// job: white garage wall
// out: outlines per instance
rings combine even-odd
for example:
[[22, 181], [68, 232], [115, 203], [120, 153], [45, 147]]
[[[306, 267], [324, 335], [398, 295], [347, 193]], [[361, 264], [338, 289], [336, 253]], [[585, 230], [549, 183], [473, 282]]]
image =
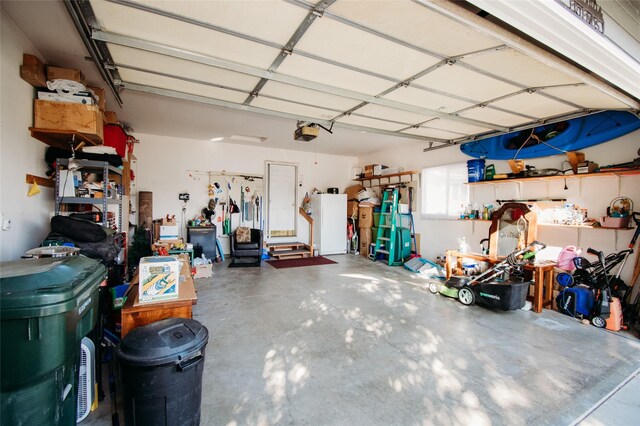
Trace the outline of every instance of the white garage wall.
[[[512, 183], [472, 186], [471, 200], [477, 199], [479, 203], [494, 202], [496, 198], [530, 198], [549, 197], [567, 198], [569, 202], [587, 208], [590, 218], [604, 215], [611, 200], [620, 195], [628, 196], [635, 202], [635, 211], [640, 211], [640, 176], [619, 177], [567, 179], [568, 190], [564, 190], [564, 180], [543, 182], [535, 181], [520, 184]], [[421, 234], [421, 250], [424, 257], [431, 259], [444, 254], [445, 250], [458, 248], [458, 237], [464, 237], [474, 251], [478, 251], [480, 240], [488, 236], [489, 222], [421, 219], [418, 211], [415, 215], [416, 232]], [[608, 253], [625, 249], [633, 234], [630, 230], [619, 231], [600, 229], [582, 229], [539, 226], [537, 238], [550, 246], [561, 247], [572, 244], [585, 248], [591, 247]], [[417, 144], [411, 147], [380, 152], [361, 158], [360, 167], [366, 164], [384, 164], [391, 167], [401, 166], [408, 170], [420, 170], [424, 167], [465, 162], [471, 158], [461, 153], [457, 146], [423, 153], [424, 144]], [[640, 129], [613, 141], [582, 150], [588, 159], [602, 166], [630, 161], [639, 156], [637, 152], [640, 147]], [[526, 164], [542, 168], [563, 168], [564, 155], [526, 160]], [[487, 164], [495, 164], [497, 173], [509, 173], [510, 169], [506, 161], [487, 160]], [[632, 274], [634, 257], [625, 268], [623, 278], [628, 281]]]
[[[188, 170], [206, 171], [222, 171], [258, 175], [265, 175], [265, 160], [297, 163], [300, 185], [298, 189], [298, 205], [300, 205], [305, 192], [310, 192], [315, 188], [323, 192], [329, 187], [338, 187], [341, 192], [352, 183], [350, 179], [351, 171], [358, 163], [357, 157], [350, 157], [275, 149], [262, 146], [235, 145], [231, 143], [212, 142], [144, 134], [135, 134], [141, 143], [136, 145], [134, 153], [138, 160], [136, 175], [138, 191], [153, 191], [153, 218], [159, 218], [167, 214], [175, 214], [177, 219], [181, 217], [181, 202], [177, 199], [180, 192], [190, 192], [190, 200], [187, 206], [186, 216], [187, 221], [198, 214], [207, 203], [209, 198], [207, 192], [208, 178], [206, 174], [189, 174]], [[308, 242], [308, 223], [299, 215], [298, 220], [298, 237], [289, 239], [279, 239], [276, 241], [295, 241]]]
[[45, 176], [46, 167], [44, 161], [46, 145], [30, 137], [28, 129], [33, 123], [32, 115], [34, 92], [33, 87], [20, 78], [20, 68], [23, 52], [40, 56], [36, 50], [4, 12], [0, 15], [1, 23], [1, 71], [0, 90], [2, 94], [0, 109], [0, 211], [5, 218], [11, 221], [10, 229], [0, 232], [0, 260], [5, 261], [18, 259], [26, 250], [39, 246], [49, 232], [49, 212], [54, 209], [54, 201], [53, 189], [41, 187], [41, 193], [31, 197], [26, 197], [29, 186], [25, 182], [25, 174]]

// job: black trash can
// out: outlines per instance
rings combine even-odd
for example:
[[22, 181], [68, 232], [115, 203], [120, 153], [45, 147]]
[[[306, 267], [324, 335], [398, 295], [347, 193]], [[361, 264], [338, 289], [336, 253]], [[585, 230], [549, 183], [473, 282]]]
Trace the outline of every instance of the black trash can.
[[198, 425], [200, 421], [200, 411], [205, 349], [208, 342], [208, 329], [196, 320], [180, 318], [170, 318], [137, 328], [128, 333], [117, 348], [117, 355], [123, 387], [124, 416], [126, 425]]

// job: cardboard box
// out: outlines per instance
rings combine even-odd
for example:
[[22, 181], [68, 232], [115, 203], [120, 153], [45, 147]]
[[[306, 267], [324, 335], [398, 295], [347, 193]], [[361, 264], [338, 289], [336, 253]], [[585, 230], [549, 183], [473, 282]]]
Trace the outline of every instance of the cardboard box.
[[86, 81], [83, 74], [80, 70], [76, 69], [64, 68], [51, 66], [47, 66], [47, 79], [49, 80], [62, 79], [75, 81], [80, 83], [86, 86]]
[[106, 102], [105, 91], [103, 88], [93, 87], [94, 86], [90, 86], [86, 88], [91, 91], [92, 91], [96, 99], [96, 103], [101, 111], [105, 111], [106, 107]]
[[140, 258], [139, 266], [139, 302], [150, 302], [168, 300], [178, 298], [179, 291], [180, 262], [176, 256], [152, 256]]
[[347, 204], [347, 217], [358, 217], [358, 213], [359, 209], [358, 205], [358, 201], [348, 201]]
[[358, 184], [347, 187], [345, 190], [346, 195], [347, 193], [347, 200], [350, 201], [357, 200], [357, 194], [361, 191], [365, 189], [365, 187], [359, 184]]
[[117, 115], [115, 112], [111, 111], [105, 111], [104, 114], [104, 122], [108, 124], [119, 124], [118, 120]]
[[102, 141], [103, 135], [103, 123], [101, 114], [98, 107], [94, 105], [87, 105], [72, 103], [41, 100], [36, 99], [34, 102], [34, 128], [73, 131], [86, 134], [97, 135]]
[[364, 176], [367, 177], [372, 177], [374, 172], [374, 165], [365, 165], [364, 170]]
[[374, 165], [373, 172], [374, 175], [377, 176], [381, 175], [383, 169], [387, 169], [389, 167], [385, 165]]
[[197, 279], [204, 278], [208, 278], [213, 276], [212, 268], [212, 264], [205, 264], [203, 265], [197, 265], [194, 267], [195, 271], [194, 278]]
[[21, 78], [33, 86], [38, 87], [46, 87], [47, 77], [46, 79], [45, 65], [35, 55], [23, 54], [23, 63], [20, 67], [20, 72]]
[[171, 226], [160, 226], [160, 239], [178, 239], [179, 237], [179, 230], [178, 226], [174, 225], [169, 225]]
[[365, 257], [369, 257], [368, 256], [369, 247], [372, 242], [373, 237], [371, 228], [359, 228], [359, 253]]
[[359, 228], [371, 228], [373, 225], [373, 207], [369, 206], [359, 206], [358, 220], [358, 224]]
[[157, 241], [156, 243], [160, 245], [164, 245], [168, 245], [168, 248], [166, 246], [164, 247], [168, 249], [172, 249], [174, 245], [179, 245], [183, 243], [183, 240], [180, 238], [175, 239], [175, 238], [168, 237], [164, 238], [160, 237]]

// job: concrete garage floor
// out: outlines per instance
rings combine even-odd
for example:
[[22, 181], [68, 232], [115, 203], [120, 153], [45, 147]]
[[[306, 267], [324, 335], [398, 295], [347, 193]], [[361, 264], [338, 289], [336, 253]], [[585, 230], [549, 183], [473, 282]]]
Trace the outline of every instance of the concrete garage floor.
[[[194, 318], [206, 325], [210, 333], [203, 380], [202, 425], [322, 424], [379, 425], [403, 424], [484, 425], [552, 424], [568, 425], [587, 414], [584, 425], [631, 425], [640, 415], [640, 375], [640, 340], [625, 334], [605, 332], [548, 309], [541, 314], [524, 311], [496, 312], [478, 306], [466, 307], [452, 299], [429, 293], [420, 277], [400, 267], [391, 267], [352, 255], [331, 256], [338, 264], [278, 270], [265, 263], [261, 268], [231, 268], [215, 264], [213, 279], [196, 280], [198, 303], [194, 308]], [[91, 415], [90, 424], [110, 424], [109, 417]]]

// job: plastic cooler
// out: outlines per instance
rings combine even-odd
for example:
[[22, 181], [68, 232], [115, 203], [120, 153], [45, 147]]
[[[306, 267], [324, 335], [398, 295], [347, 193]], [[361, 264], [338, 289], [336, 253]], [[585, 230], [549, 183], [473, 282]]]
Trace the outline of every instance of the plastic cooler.
[[200, 411], [205, 350], [208, 340], [208, 330], [196, 320], [180, 318], [169, 318], [133, 330], [127, 334], [118, 347], [117, 354], [123, 386], [124, 416], [126, 425], [198, 425], [200, 421]]
[[49, 425], [76, 424], [78, 373], [81, 341], [95, 326], [98, 315], [98, 292], [100, 284], [106, 277], [106, 268], [98, 262], [82, 256], [70, 256], [59, 258], [44, 258], [1, 263], [0, 268], [0, 309], [1, 327], [0, 342], [1, 364], [1, 408], [3, 424], [45, 424]]

